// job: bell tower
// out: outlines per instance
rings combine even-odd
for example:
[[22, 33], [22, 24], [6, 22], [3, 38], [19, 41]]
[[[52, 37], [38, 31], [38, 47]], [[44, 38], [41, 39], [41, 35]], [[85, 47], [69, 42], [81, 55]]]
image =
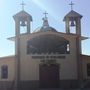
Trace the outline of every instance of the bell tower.
[[71, 31], [70, 27], [75, 27], [75, 34], [82, 36], [81, 35], [81, 21], [82, 15], [81, 15], [73, 10], [73, 7], [72, 6], [75, 5], [71, 2], [69, 5], [71, 5], [71, 10], [67, 15], [66, 14], [63, 20], [64, 21], [65, 21], [66, 34], [67, 32], [68, 34], [72, 32]]
[[15, 15], [13, 17], [15, 21], [16, 35], [18, 34], [22, 34], [21, 33], [20, 27], [26, 27], [26, 31], [27, 29], [26, 33], [30, 33], [30, 29], [31, 27], [30, 23], [32, 22], [32, 16], [23, 10], [21, 11]]
[[19, 27], [26, 27], [26, 33], [30, 33], [31, 25], [32, 20], [32, 16], [26, 12], [24, 10], [25, 3], [22, 1], [21, 6], [22, 4], [22, 11], [21, 11], [15, 15], [13, 17], [15, 21], [16, 35], [21, 34], [21, 28]]
[[77, 60], [76, 58], [77, 62], [77, 73], [78, 71], [77, 75], [77, 79], [79, 83], [80, 87], [82, 86], [83, 78], [82, 66], [81, 53], [82, 53], [81, 46], [81, 36], [82, 38], [81, 33], [81, 19], [83, 16], [73, 10], [73, 5], [75, 4], [71, 2], [69, 5], [71, 5], [71, 11], [67, 14], [65, 16], [63, 20], [64, 22], [65, 20], [65, 26], [66, 32], [67, 34], [71, 34], [72, 30], [71, 27], [74, 27], [75, 32], [72, 34], [75, 34], [76, 38], [75, 36], [75, 40], [74, 38], [76, 45], [75, 43], [76, 47], [76, 54]]
[[26, 31], [25, 34], [30, 34], [31, 28], [32, 16], [26, 12], [24, 10], [24, 3], [22, 2], [21, 6], [22, 4], [22, 11], [21, 11], [13, 16], [13, 17], [15, 21], [15, 60], [16, 58], [15, 63], [15, 86], [16, 90], [19, 90], [21, 79], [21, 67], [20, 69], [21, 61], [21, 48], [20, 50], [21, 42], [21, 27], [26, 27]]

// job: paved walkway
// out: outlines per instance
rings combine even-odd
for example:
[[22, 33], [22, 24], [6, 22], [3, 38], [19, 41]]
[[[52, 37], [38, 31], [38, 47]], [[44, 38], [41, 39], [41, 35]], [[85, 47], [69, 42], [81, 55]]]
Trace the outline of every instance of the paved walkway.
[[42, 90], [90, 90], [90, 88], [84, 88], [82, 89], [39, 89]]

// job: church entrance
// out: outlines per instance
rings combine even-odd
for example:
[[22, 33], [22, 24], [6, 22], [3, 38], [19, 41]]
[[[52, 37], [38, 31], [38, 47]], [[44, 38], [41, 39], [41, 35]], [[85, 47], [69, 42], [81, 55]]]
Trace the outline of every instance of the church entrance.
[[59, 64], [40, 64], [39, 67], [39, 75], [40, 87], [43, 88], [58, 88], [59, 86]]

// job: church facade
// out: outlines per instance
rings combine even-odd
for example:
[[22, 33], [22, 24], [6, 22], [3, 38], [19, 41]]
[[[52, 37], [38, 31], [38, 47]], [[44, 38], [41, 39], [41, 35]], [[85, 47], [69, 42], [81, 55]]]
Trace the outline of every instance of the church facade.
[[[63, 20], [65, 23], [65, 28], [66, 32], [59, 32], [54, 28], [50, 26], [48, 22], [48, 19], [45, 14], [45, 16], [43, 19], [43, 26], [37, 29], [33, 32], [31, 34], [30, 30], [32, 19], [33, 21], [32, 16], [23, 10], [21, 11], [13, 16], [13, 17], [15, 21], [15, 37], [13, 37], [7, 38], [10, 40], [14, 42], [15, 42], [15, 56], [11, 56], [5, 57], [0, 58], [0, 84], [0, 88], [3, 90], [7, 89], [17, 88], [17, 90], [25, 90], [43, 88], [70, 88], [87, 87], [89, 82], [90, 76], [90, 56], [84, 55], [82, 55], [82, 51], [81, 44], [82, 41], [88, 39], [87, 37], [81, 36], [81, 21], [82, 15], [81, 15], [73, 10], [72, 10], [67, 14], [65, 16]], [[21, 31], [21, 27], [26, 27], [26, 32], [22, 34]], [[75, 33], [71, 33], [71, 27], [75, 27]]]

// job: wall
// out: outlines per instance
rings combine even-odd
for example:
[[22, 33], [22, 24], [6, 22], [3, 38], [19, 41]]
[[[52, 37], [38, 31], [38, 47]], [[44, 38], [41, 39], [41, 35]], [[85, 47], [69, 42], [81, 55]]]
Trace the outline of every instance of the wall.
[[70, 49], [70, 54], [65, 55], [66, 58], [64, 59], [57, 59], [57, 61], [60, 65], [60, 79], [63, 80], [72, 80], [77, 79], [77, 65], [76, 50], [76, 39], [75, 41], [76, 36], [74, 35], [69, 35], [61, 33], [49, 32], [43, 32], [45, 33], [40, 33], [34, 34], [36, 33], [28, 35], [23, 35], [21, 36], [20, 47], [20, 55], [21, 59], [20, 57], [21, 66], [20, 64], [21, 70], [20, 72], [21, 76], [21, 80], [39, 80], [39, 67], [40, 59], [35, 59], [37, 60], [32, 59], [31, 54], [29, 55], [27, 55], [27, 50], [26, 52], [27, 48], [26, 50], [27, 46], [27, 41], [36, 36], [47, 34], [58, 35], [58, 36], [63, 37], [70, 41], [70, 47], [71, 51]]
[[90, 79], [89, 75], [88, 77], [87, 74], [87, 64], [90, 63], [90, 56], [84, 55], [80, 56], [82, 57], [82, 62], [83, 74], [83, 78], [84, 80], [89, 79]]
[[[0, 81], [11, 81], [15, 79], [15, 56], [10, 56], [6, 57], [0, 58]], [[6, 79], [2, 79], [1, 76], [1, 66], [3, 65], [7, 65], [8, 67], [8, 78]]]

